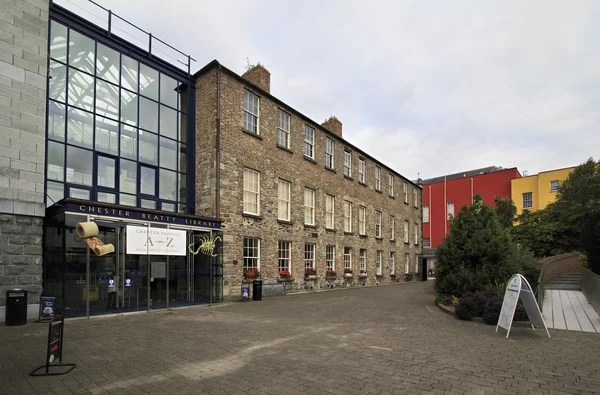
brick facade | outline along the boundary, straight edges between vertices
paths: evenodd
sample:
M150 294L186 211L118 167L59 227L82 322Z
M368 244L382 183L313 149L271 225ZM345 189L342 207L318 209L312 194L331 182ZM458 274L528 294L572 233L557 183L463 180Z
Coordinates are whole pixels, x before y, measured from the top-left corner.
M17 287L29 290L29 304L37 303L41 292L42 256L41 240L44 211L44 182L47 64L48 0L3 0L0 15L0 247L0 307L5 305L6 290Z
M409 273L415 273L417 258L421 252L421 189L390 169L377 162L342 139L279 101L264 91L222 67L220 80L220 183L216 178L216 164L217 68L209 66L197 74L197 134L199 138L196 146L199 164L197 172L197 201L196 210L198 215L215 215L216 186L220 191L220 213L225 225L224 255L225 297L239 295L243 276L243 247L244 237L260 238L260 266L264 282L278 282L278 241L291 241L291 271L294 281L286 284L293 291L313 290L336 287L370 285L401 281L405 279L405 254L409 254ZM260 171L260 214L256 216L243 214L244 168ZM245 88L260 99L259 136L243 130ZM291 182L291 221L278 221L278 179ZM291 116L290 149L277 147L278 113L279 108ZM316 191L316 226L304 226L304 188L310 188ZM316 280L304 280L304 249L306 243L315 244ZM325 277L325 257L327 245L335 245L336 278L332 280ZM315 129L314 160L304 157L304 124ZM335 197L335 230L325 229L326 193ZM335 140L334 170L325 168L325 137ZM345 246L353 249L351 262L354 275L349 279L344 278L344 264L343 255ZM352 202L352 233L344 232L344 201ZM366 236L358 235L359 206L366 206ZM367 275L359 278L359 249L366 249ZM344 149L352 153L352 177L344 176ZM358 166L359 156L366 160L366 174L365 185L358 182ZM382 212L382 239L375 238L376 211ZM382 275L377 277L375 267L377 250L382 251ZM381 167L381 191L375 191L375 166ZM388 196L388 174L394 175L394 198ZM395 252L395 276L390 276L389 257L391 251ZM395 217L395 241L390 241L390 216ZM409 242L405 244L403 231L405 219L409 221ZM406 182L408 191L408 203L404 202L403 186ZM414 191L417 191L417 208L414 204Z

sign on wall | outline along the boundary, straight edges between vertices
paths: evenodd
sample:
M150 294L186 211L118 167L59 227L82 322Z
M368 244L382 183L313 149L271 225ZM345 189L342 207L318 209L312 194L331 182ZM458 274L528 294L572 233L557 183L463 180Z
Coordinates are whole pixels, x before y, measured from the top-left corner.
M138 255L159 255L182 256L186 256L186 250L187 246L186 237L186 231L180 230L142 227L131 225L127 225L126 230L126 253Z
M511 277L506 288L505 294L501 310L496 329L496 333L499 327L505 328L508 331L506 337L508 338L512 324L514 315L519 299L522 301L533 330L536 328L544 328L550 338L549 333L530 285L524 276L516 274Z

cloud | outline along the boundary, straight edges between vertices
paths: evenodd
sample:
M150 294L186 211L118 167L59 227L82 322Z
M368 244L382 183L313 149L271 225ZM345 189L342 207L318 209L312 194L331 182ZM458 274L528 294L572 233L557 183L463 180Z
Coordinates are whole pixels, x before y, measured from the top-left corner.
M301 2L266 0L246 1L195 2L171 0L168 7L159 0L103 0L102 4L197 59L194 71L215 58L241 75L247 62L265 64L272 74L271 93L316 121L322 121L333 113L344 123L344 136L408 178L429 177L492 165L527 169L530 173L578 164L595 153L593 148L600 146L600 52L600 2L581 0L573 3L546 0L489 2L471 1L325 1L309 0Z

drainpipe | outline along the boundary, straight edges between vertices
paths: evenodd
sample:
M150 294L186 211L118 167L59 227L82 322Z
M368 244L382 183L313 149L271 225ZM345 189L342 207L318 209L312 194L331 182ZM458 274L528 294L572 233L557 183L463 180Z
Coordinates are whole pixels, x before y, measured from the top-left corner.
M432 187L430 184L429 186L429 230L430 248L432 248L432 217L432 208L433 204L432 193Z
M220 104L220 90L221 86L220 82L221 76L221 65L219 64L217 71L217 106L216 129L216 210L215 217L220 219L220 159L221 155L220 151L221 149L220 145L221 129Z
M447 197L447 193L446 189L447 185L446 176L444 178L444 210L445 214L444 221L444 227L445 235L447 235L447 218L448 220L447 213L448 215L447 206L447 200L446 202Z
M474 196L473 191L473 187L474 183L473 185L474 181L472 176L470 179L471 183L471 201L473 204L473 198Z

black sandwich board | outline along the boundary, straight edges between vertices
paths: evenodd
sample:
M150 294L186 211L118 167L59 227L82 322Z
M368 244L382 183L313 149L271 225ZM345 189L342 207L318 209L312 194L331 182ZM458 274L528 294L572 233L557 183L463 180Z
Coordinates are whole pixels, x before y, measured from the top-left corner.
M47 350L47 354L45 364L33 370L29 375L34 376L65 375L76 367L76 364L62 364L62 356L64 333L64 317L59 318L53 318L49 323L49 328ZM54 368L62 368L67 368L57 371ZM45 371L40 372L43 368ZM54 373L50 370L55 370Z

